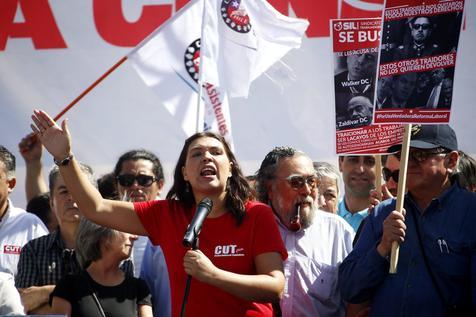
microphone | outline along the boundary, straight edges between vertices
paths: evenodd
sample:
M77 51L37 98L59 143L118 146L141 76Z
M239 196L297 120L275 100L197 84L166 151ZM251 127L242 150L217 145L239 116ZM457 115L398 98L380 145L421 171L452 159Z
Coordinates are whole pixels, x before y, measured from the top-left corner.
M195 248L195 242L201 230L202 225L205 219L211 211L213 206L213 203L211 199L206 197L201 200L197 207L196 213L195 214L185 233L182 243L185 247L191 247Z

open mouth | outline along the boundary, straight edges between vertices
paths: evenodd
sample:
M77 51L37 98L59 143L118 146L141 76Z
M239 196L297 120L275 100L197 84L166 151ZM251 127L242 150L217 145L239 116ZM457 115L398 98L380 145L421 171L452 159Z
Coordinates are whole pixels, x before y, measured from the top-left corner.
M200 175L203 176L212 176L216 175L216 169L210 166L206 166L200 171Z

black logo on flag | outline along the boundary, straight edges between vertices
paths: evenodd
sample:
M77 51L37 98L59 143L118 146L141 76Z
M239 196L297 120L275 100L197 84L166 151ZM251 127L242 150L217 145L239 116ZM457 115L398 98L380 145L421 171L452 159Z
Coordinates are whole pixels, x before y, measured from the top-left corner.
M221 6L221 11L222 17L225 23L232 29L240 33L248 33L251 29L250 19L241 4L241 0L223 0Z
M200 38L192 42L187 48L184 55L184 61L185 67L188 73L194 81L198 83L199 76L200 54Z

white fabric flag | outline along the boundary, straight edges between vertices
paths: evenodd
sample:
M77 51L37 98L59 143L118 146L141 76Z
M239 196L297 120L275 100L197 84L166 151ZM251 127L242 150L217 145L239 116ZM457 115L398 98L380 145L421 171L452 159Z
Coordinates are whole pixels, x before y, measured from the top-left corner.
M304 34L309 24L308 20L287 17L280 13L264 0L205 0L205 6L203 26L202 53L203 81L208 82L225 89L231 97L247 97L251 82L262 74L270 67L279 60L293 48L299 48Z
M150 35L127 55L128 59L144 82L155 91L167 109L180 123L187 136L191 135L196 132L198 119L198 131L205 131L211 130L219 133L226 138L228 142L232 143L231 127L227 94L221 89L208 84L203 89L203 99L206 107L197 115L198 107L198 81L199 77L201 24L204 4L203 0L196 0L188 3L170 19Z

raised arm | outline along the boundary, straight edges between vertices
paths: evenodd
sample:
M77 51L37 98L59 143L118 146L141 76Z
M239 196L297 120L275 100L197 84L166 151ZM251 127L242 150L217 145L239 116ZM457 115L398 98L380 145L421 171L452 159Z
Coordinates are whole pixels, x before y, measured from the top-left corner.
M22 139L19 144L19 150L25 162L26 168L25 190L26 194L26 201L29 202L33 198L48 191L48 187L45 181L43 173L43 166L41 161L42 155L42 145L38 137L33 132Z
M65 120L60 128L48 114L42 111L35 110L31 120L35 123L31 125L32 130L38 135L43 145L59 164L60 168L60 172L69 191L72 195L82 213L85 217L98 224L126 232L142 235L148 235L136 214L132 203L117 201L103 199L97 189L90 183L85 175L81 172L80 167L74 158L71 148L71 137Z

